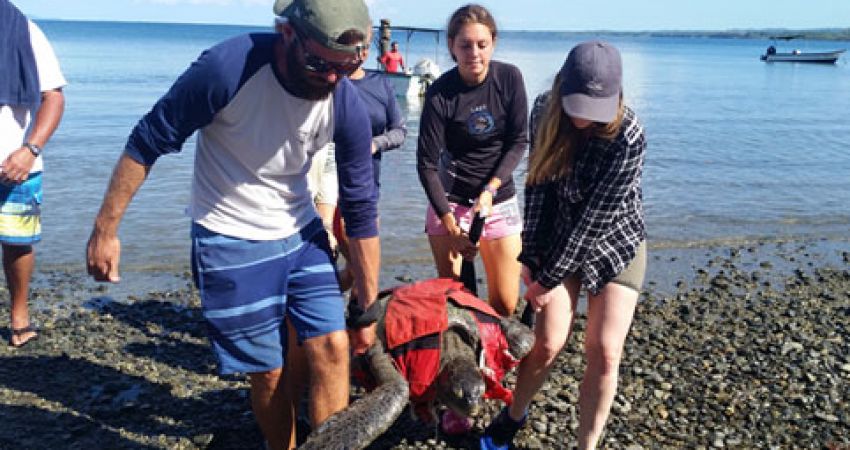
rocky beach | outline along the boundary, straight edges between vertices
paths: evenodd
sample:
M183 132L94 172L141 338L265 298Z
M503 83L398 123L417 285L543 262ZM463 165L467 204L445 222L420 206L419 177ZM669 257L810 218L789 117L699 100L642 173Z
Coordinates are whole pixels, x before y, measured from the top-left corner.
M619 391L600 446L613 449L686 448L850 448L850 242L841 240L743 242L680 248L650 248L648 279L626 344ZM168 270L165 275L123 273L126 285L122 291L89 282L81 271L49 268L39 271L32 295L33 321L41 329L39 339L19 349L0 344L0 449L83 448L262 449L261 436L253 421L244 376L220 377L215 374L215 363L205 338L198 300L185 269ZM577 425L577 395L583 367L581 347L585 319L579 316L573 336L558 361L556 369L532 406L529 423L517 438L517 449L570 448ZM467 437L446 437L404 415L370 448L475 448L483 426L501 405L492 402ZM385 269L384 285L429 275L429 266L416 269ZM5 340L8 336L8 303L5 299L0 325ZM134 277L150 281L132 283Z

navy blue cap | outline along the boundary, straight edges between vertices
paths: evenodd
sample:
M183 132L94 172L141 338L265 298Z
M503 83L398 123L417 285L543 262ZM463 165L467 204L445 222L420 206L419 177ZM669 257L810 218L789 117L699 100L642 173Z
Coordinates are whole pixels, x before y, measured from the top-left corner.
M612 122L617 115L622 87L622 66L620 52L613 46L603 41L588 41L575 46L570 52L560 71L560 93L564 110L569 116L604 123Z

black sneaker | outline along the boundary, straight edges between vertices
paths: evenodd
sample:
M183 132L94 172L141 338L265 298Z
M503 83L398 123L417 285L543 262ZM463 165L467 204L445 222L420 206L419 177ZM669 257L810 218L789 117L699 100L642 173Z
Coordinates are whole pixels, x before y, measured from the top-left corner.
M501 410L501 411L486 428L484 434L480 440L480 448L483 450L508 450L510 447L516 434L524 425L527 419L527 412L520 421L515 421L509 416L507 406Z

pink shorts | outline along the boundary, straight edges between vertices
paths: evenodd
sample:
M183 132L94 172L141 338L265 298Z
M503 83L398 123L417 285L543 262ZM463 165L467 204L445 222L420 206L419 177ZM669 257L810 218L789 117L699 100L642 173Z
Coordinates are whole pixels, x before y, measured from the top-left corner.
M498 239L508 236L521 234L522 228L522 221L516 196L493 206L491 214L486 219L481 239L490 240ZM429 205L426 215L426 221L425 232L429 235L440 236L449 234L447 230L433 208ZM450 201L450 209L461 229L468 232L473 217L472 207L462 206Z

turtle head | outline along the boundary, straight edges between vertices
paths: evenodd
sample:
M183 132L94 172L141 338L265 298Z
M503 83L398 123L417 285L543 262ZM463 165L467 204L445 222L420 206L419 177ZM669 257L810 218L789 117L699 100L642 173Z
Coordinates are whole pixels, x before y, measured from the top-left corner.
M464 417L475 415L482 403L486 388L484 380L475 362L467 358L452 358L442 368L437 379L436 389L437 393L437 398L441 403L454 412Z

